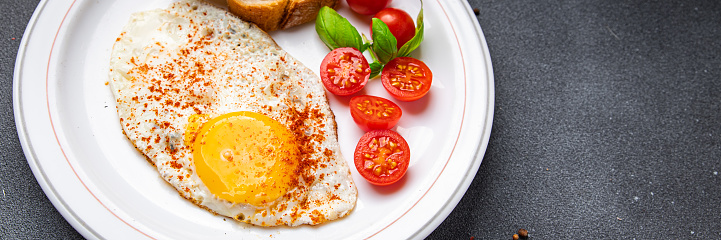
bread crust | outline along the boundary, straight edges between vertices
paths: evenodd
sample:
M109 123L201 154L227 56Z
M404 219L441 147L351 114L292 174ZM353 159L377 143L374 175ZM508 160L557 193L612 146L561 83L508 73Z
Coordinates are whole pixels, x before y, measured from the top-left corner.
M328 6L334 9L338 4L338 0L270 0L264 1L260 0L228 0L227 3L230 11L244 20L255 23L257 26L267 32L288 28L312 21L316 18L319 10L324 6Z
M285 21L281 25L281 29L285 29L315 20L320 9L324 6L328 6L335 9L338 4L338 0L290 0L287 9L286 17Z
M285 10L289 0L265 1L259 1L253 2L245 0L228 0L228 6L230 11L246 21L252 22L262 29L267 32L277 30L285 15Z

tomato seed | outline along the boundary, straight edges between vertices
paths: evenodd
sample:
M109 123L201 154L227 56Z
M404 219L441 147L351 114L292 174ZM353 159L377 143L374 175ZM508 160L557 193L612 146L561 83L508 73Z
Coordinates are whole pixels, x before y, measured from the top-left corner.
M365 168L367 169L371 169L375 166L373 165L375 164L371 163Z

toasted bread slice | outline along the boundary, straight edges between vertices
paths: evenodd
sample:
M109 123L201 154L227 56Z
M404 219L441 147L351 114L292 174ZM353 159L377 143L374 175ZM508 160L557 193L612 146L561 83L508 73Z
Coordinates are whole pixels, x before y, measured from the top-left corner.
M255 23L260 28L267 32L277 30L285 17L285 11L289 1L287 0L228 0L228 6L230 11L244 20Z
M284 29L312 21L316 18L317 14L321 7L326 6L334 8L338 5L338 0L227 0L228 6L230 11L246 21L253 22L259 27L267 32L280 29Z
M284 29L298 25L315 20L320 9L324 6L328 6L334 9L338 4L338 0L290 0L286 12L287 16L285 20L281 25L281 29Z

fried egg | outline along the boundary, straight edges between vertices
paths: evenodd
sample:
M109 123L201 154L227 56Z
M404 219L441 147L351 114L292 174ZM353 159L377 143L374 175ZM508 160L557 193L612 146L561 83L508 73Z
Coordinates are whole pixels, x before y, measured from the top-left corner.
M177 190L181 196L214 213L259 226L318 224L346 216L354 207L358 195L348 165L340 153L334 116L329 106L322 83L314 73L278 46L271 37L254 25L243 21L222 10L198 1L180 1L167 8L134 13L114 44L110 61L109 84L116 100L118 116L124 133L132 143L157 169L161 177Z

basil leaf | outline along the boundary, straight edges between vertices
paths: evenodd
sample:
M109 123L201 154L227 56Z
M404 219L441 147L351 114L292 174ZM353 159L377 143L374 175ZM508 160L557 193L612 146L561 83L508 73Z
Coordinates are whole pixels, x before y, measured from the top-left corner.
M315 28L320 38L330 50L342 47L352 47L357 49L362 52L365 50L363 42L359 33L355 27L346 19L340 15L334 10L327 6L323 6L317 15Z
M396 48L397 41L390 31L388 27L384 22L376 18L372 18L372 26L373 36L372 34L373 43L371 47L372 50L376 55L380 62L384 64L388 62L392 59L396 57L397 51L397 46Z
M370 64L371 73L369 77L369 79L373 79L374 78L380 74L384 66L382 63L378 62L373 62Z
M404 57L409 56L411 52L418 48L423 40L424 31L423 16L423 9L421 4L421 9L417 17L416 32L413 38L407 42L399 49L398 54L399 57Z

